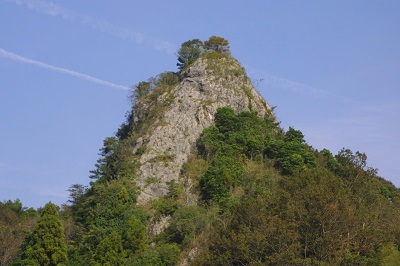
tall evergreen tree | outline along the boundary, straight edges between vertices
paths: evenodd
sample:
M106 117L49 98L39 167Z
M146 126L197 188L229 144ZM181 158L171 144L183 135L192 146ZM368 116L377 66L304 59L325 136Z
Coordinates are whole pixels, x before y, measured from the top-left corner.
M45 266L62 265L67 261L67 250L62 222L58 215L57 206L50 202L45 205L45 206L40 218L34 230L27 238L25 244L22 249L22 265L41 265Z
M204 46L203 42L198 39L195 39L184 42L181 47L178 51L178 61L177 65L180 70L181 70L195 61L204 51Z

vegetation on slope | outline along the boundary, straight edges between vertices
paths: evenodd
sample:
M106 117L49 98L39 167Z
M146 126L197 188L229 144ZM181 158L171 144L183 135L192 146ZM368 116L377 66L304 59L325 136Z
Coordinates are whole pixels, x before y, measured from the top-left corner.
M194 243L194 247L201 248L201 254L192 262L196 265L384 265L383 261L395 261L399 264L399 226L397 222L400 217L399 192L393 185L377 176L376 170L366 166L366 154L343 149L334 157L327 149L320 152L307 145L301 132L290 128L286 133L279 129L271 119L264 120L251 113L234 114L230 108L223 108L217 112L215 126L205 130L199 142L199 156L208 163L209 167L200 178L199 189L208 210L215 202L219 207L218 215L209 221L207 231L200 234L198 243Z
M5 202L0 202L0 265L9 265L14 259L18 257L19 250L25 238L28 234L33 228L37 220L37 212L32 208L29 209L25 208L20 200L13 201L9 200Z
M0 203L0 243L1 265L176 265L184 261L191 265L400 265L400 192L393 184L379 177L376 170L367 166L367 155L342 148L336 156L327 150L318 151L307 144L301 131L291 128L283 130L272 115L262 118L254 112L235 113L230 107L219 108L215 116L215 125L205 129L197 142L196 149L181 171L182 182L170 181L168 194L141 207L135 203L139 192L135 184L136 172L139 166L138 157L146 148L145 144L133 153L137 138L151 129L153 122L162 120L160 116L169 101L159 101L159 96L167 94L179 81L179 73L166 72L153 79L139 83L134 96L135 106L115 136L105 139L96 168L92 173L90 188L75 183L69 189L71 197L70 204L57 209L51 202L41 210L26 210L19 201ZM184 43L178 54L181 71L201 56L222 57L229 55L229 43L222 38L214 36L205 42L194 40ZM133 121L134 112L144 112L142 121ZM183 182L191 182L191 191L183 186ZM140 106L152 106L146 109Z
M137 191L131 179L98 179L87 189L77 186L71 187L72 205L64 207L60 214L64 224L69 255L68 265L174 265L183 257L190 258L190 264L197 265L396 265L399 261L400 227L397 222L400 218L400 202L399 191L390 183L377 176L375 169L367 167L365 154L342 149L335 157L327 150L317 151L306 143L301 132L292 128L285 132L277 125L273 117L263 119L251 112L236 114L227 106L218 110L215 119L215 126L205 129L197 144L198 152L185 166L181 174L193 179L196 185L192 193L200 195L200 200L194 205L187 204L180 183L171 182L169 195L146 206L137 206L135 202ZM151 225L169 216L169 225L163 232L156 234L150 231ZM31 245L32 237L28 237L25 246ZM10 201L7 210L12 208Z

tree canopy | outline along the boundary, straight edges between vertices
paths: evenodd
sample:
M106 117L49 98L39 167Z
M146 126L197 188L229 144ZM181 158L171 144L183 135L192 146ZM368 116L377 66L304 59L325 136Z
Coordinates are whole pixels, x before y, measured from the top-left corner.
M204 45L202 41L198 39L195 39L184 42L181 46L181 47L178 51L178 61L177 65L180 70L181 70L192 63L195 60L204 52Z
M64 265L67 261L67 248L65 240L63 224L58 215L57 206L50 202L45 205L45 206L34 230L27 238L26 242L23 247L21 259L23 265L45 265L43 266Z
M135 203L138 192L133 174L122 175L127 158L131 161L134 155L124 153L129 137L105 139L98 165L99 170L89 188L79 185L70 186L71 206L64 206L59 214L56 206L49 202L41 212L41 216L22 246L20 258L14 261L13 265L176 265L186 260L191 265L396 265L400 264L399 247L400 194L397 188L377 175L377 170L367 166L367 157L364 153L343 149L334 155L328 150L314 150L305 140L302 132L291 127L286 131L280 128L272 114L262 118L255 112L236 113L231 107L218 108L215 117L215 125L205 128L197 142L195 156L191 157L182 169L181 177L192 185L186 188L184 182L167 182L168 194L141 207ZM20 201L10 202L0 205L4 215L1 219L4 240L12 239L11 227L3 227L9 223L18 223L27 213ZM16 249L3 244L0 248L2 254ZM171 75L167 74L165 84L171 83ZM196 254L188 256L194 249Z
M228 40L218 36L211 36L209 39L204 42L204 46L207 51L214 51L218 52L222 54L230 54L230 48Z
M202 55L207 52L216 52L221 54L230 55L230 48L228 40L218 36L211 36L208 40L204 41L204 42L198 39L189 40L183 43L177 53L178 57L178 61L177 65L179 70L182 70L193 63L194 61Z

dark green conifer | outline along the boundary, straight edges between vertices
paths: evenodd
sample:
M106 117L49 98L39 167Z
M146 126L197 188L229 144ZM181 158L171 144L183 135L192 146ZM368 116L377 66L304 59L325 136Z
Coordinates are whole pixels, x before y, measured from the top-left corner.
M45 205L45 206L40 218L33 232L27 237L26 242L22 250L22 254L21 256L23 265L40 265L44 266L63 265L67 260L67 249L64 234L64 229L61 220L58 215L57 206L50 202Z

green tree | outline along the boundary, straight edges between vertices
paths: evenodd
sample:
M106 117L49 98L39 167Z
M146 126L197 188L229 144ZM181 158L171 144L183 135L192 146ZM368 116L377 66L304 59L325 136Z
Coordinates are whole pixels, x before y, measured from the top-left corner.
M70 192L70 199L67 201L69 202L73 205L77 204L82 197L84 197L85 194L87 190L87 186L85 186L81 184L74 184L68 188L70 189L66 190Z
M224 135L219 131L218 127L214 126L212 126L203 130L203 131L200 138L197 143L197 148L200 155L204 156L204 158L208 160L212 159L215 155L221 148L223 144Z
M163 261L162 263L161 257L159 253L153 249L147 249L142 252L136 256L133 257L129 259L128 265L135 266L164 266Z
M103 146L100 150L100 154L101 158L100 157L95 165L96 169L89 172L91 173L90 178L95 179L101 181L116 179L117 173L116 166L118 157L117 156L116 151L118 147L118 140L114 137L107 137L103 142Z
M105 239L101 241L97 247L94 255L90 264L96 266L100 265L109 266L125 265L127 254L123 247L121 238L116 231L112 231Z
M351 150L342 148L335 157L338 163L336 170L336 174L346 179L356 179L365 174L371 176L376 176L378 170L367 166L367 155L358 151L354 153Z
M339 164L330 151L326 149L324 149L320 151L320 154L323 155L323 165L332 172L335 173L336 169L338 168Z
M173 72L167 71L158 75L157 83L156 85L160 87L163 86L173 86L178 84L179 83L179 79L177 74Z
M130 250L134 252L141 250L143 250L146 246L147 242L146 227L136 216L132 216L129 221L128 226L128 228L125 233L124 239L125 239L125 246L127 250Z
M90 255L102 241L113 231L117 231L119 235L124 236L129 227L129 221L135 210L137 191L135 186L131 180L123 179L121 180L114 180L107 183L94 183L78 206L76 210L77 221L83 225L87 231L82 237L80 251L82 255Z
M287 143L288 142L292 141L300 143L305 143L304 137L303 133L299 130L295 130L294 128L290 127L289 126L289 130L285 133L284 139Z
M136 99L141 97L149 93L152 88L153 90L154 85L149 81L142 81L137 84L134 89L131 97L132 99L132 104L134 104L134 102Z
M230 54L230 48L228 40L218 36L211 36L208 40L204 42L204 46L207 51L214 51L218 52L222 54Z
M205 221L204 217L205 209L201 207L197 206L185 206L178 209L172 216L172 220L170 226L166 229L166 233L170 241L181 245L184 247L188 246L200 232L205 225Z
M260 118L256 112L242 112L237 115L231 107L224 107L218 109L215 115L215 126L212 126L204 130L197 144L199 154L206 158L208 160L213 158L217 152L224 148L225 152L230 151L234 151L233 154L242 154L251 159L263 157L262 156L268 142L272 142L280 132L280 131L273 117Z
M173 243L171 244L165 244L161 245L156 248L156 252L159 254L162 264L163 265L168 266L172 266L176 265L179 259L180 251L180 250L177 244Z
M57 207L53 203L49 202L45 206L40 218L33 232L28 237L22 251L22 261L23 265L47 265L51 266L56 265L64 265L67 260L67 247L65 241L63 224L59 217Z
M284 135L283 139L272 140L267 146L265 152L268 157L276 160L276 166L281 170L283 174L288 175L292 175L308 168L312 168L316 166L315 158L312 153L311 147L307 145L301 132L290 127L288 131Z
M220 151L214 158L211 165L205 174L202 176L200 184L202 193L204 199L208 201L213 200L217 202L222 206L227 206L230 196L230 191L234 188L236 184L240 183L241 179L243 175L243 164L239 162L234 158L224 155Z
M202 41L198 39L195 39L184 42L181 46L181 47L178 51L178 61L177 65L180 70L181 70L189 65L195 61L204 51L204 45Z
M137 166L136 162L133 158L129 144L123 141L119 141L116 137L109 137L104 140L104 146L100 150L100 157L95 165L96 169L89 172L91 173L90 178L97 180L99 182L106 182L112 180L116 180L121 179L125 177L132 178L134 173Z
M239 120L233 109L230 107L223 107L218 109L215 115L215 125L219 130L222 133L226 133L229 131L236 131L240 128L238 128L238 124Z

